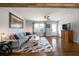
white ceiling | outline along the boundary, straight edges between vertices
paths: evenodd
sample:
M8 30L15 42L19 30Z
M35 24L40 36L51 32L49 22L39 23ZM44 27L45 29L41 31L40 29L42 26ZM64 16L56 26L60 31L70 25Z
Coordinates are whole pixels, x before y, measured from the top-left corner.
M46 16L46 15L50 16L50 20L54 21L58 21L62 20L64 16L67 16L72 14L72 13L76 14L74 13L79 13L79 9L72 9L68 8L70 9L65 8L67 9L63 8L0 8L0 9L4 9L9 11L14 12L20 15L23 19L27 20L40 21L46 21L44 20L44 16Z

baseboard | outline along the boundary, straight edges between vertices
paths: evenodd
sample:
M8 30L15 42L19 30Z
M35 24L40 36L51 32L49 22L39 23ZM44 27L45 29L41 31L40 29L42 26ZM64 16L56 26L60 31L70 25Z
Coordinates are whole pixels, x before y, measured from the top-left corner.
M45 36L48 37L57 37L61 38L61 36Z
M72 42L79 43L78 41L74 41Z

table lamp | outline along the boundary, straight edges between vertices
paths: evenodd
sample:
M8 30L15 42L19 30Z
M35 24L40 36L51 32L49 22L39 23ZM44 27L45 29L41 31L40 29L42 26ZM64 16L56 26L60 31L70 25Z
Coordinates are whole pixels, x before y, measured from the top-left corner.
M1 33L1 41L2 41L6 38L6 34L5 33Z

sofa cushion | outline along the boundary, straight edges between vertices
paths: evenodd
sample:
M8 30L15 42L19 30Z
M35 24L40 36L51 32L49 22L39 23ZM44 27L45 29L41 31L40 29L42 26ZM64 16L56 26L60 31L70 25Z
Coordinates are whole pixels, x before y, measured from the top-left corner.
M20 33L16 34L19 39L23 39L24 35L23 33Z
M19 47L21 48L24 44L28 42L31 37L32 36L27 35L29 36L25 36L24 39L20 39L19 42Z
M16 40L20 39L19 38L15 33L14 35Z
M28 35L32 35L31 34L30 32L26 32L26 36Z
M15 36L13 35L11 35L10 38L12 40L16 40Z

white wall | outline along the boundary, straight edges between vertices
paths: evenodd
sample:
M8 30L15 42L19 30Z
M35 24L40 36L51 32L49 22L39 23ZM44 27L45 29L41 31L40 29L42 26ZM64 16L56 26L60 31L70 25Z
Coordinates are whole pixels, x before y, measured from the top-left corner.
M79 13L70 11L71 12L65 13L63 14L63 18L59 23L59 34L61 37L62 24L69 23L71 23L71 29L72 29L74 33L74 37L73 41L79 43Z
M27 20L25 22L25 31L28 32L33 33L33 21Z
M22 8L19 10L19 8L0 8L0 34L2 33L11 34L11 33L24 32L24 31L27 31L28 32L29 31L29 32L32 32L33 29L32 29L32 22L25 21L25 19L27 19L27 14L29 17L28 18L34 18L35 19L37 17L37 19L36 20L39 19L38 17L41 16L41 18L40 19L43 18L43 16L47 15L52 16L50 17L50 20L59 20L60 22L59 22L59 35L61 35L61 30L62 30L62 24L64 24L64 23L71 23L72 24L72 29L74 31L74 40L75 42L79 42L79 36L78 36L79 35L79 9L68 9L66 8L66 9L65 8L63 9L63 8L60 8L60 9L54 9L52 8L52 9L46 9L44 10L44 9L34 9L34 10L31 9L29 10L29 9L22 9ZM11 28L9 28L9 12L11 12L16 15L19 16L20 18L24 18L25 17L24 21L25 21L24 23L24 28L23 29L11 29ZM28 15L30 11L30 15ZM37 13L35 14L35 12ZM38 15L40 13L40 15ZM38 15L38 17L36 15ZM25 24L25 22L27 23ZM36 11L39 10L39 11ZM34 10L36 10L34 11ZM40 11L42 11L40 12ZM33 16L33 15L35 15ZM25 16L23 17L23 16ZM46 11L45 11L46 10ZM44 12L45 11L45 12ZM28 12L28 13L27 12ZM35 17L34 17L35 16ZM49 31L49 30L48 30ZM50 34L50 33L49 33ZM0 36L1 36L1 35Z
M9 34L20 32L28 31L27 28L29 27L26 26L28 23L25 24L25 20L19 15L14 11L7 9L0 8L0 39L1 37L1 33L5 33L7 35L11 35ZM19 29L15 29L9 28L9 12L11 12L24 20L24 22L23 27L25 28ZM27 26L29 26L33 25L29 23L29 25Z

